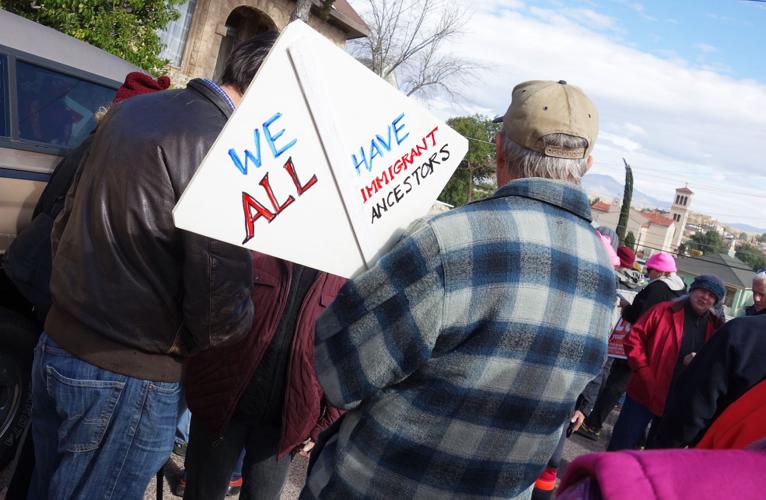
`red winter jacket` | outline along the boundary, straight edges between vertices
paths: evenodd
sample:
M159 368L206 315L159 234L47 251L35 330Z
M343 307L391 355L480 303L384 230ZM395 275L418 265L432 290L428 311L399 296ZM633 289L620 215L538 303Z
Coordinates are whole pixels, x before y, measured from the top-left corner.
M252 299L255 313L251 331L242 341L225 347L204 351L194 356L187 362L184 380L187 403L194 417L202 419L213 435L221 435L233 414L237 404L274 335L286 303L293 267L291 263L253 251L253 277ZM309 436L316 440L317 435L343 413L325 402L323 392L316 379L314 365L314 339L316 319L333 300L346 280L324 272L319 272L302 305L297 322L296 332L291 345L285 398L283 406L281 436L278 448L278 458L290 452Z
M659 303L642 315L638 322L633 325L624 343L625 352L630 366L634 372L627 387L627 393L632 399L648 408L653 415L662 417L677 360L684 328L685 306L687 299ZM705 342L721 324L720 320L711 312L705 334Z

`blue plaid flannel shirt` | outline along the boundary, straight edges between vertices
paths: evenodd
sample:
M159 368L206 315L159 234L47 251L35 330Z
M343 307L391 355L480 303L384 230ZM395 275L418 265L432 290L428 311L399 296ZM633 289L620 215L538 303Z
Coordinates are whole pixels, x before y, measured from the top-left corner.
M349 409L337 433L318 456L301 498L513 498L527 493L553 453L579 393L599 373L604 361L615 293L614 272L590 222L590 207L585 193L573 184L537 178L512 181L491 198L445 213L409 229L407 235L369 271L346 284L331 307L319 319L316 330L316 373L328 399L336 406Z

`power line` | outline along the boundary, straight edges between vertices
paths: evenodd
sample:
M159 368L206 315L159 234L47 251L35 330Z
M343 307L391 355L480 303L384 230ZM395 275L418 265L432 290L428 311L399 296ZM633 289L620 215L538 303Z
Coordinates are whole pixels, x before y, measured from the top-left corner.
M640 173L644 171L648 171L648 175L662 178L673 181L677 181L681 183L689 183L680 175L675 177L673 174L659 168L643 166L639 166L637 167L633 167L634 172ZM762 194L750 192L727 189L726 192L733 194L741 194L745 196L762 198ZM708 184L704 182L699 182L695 181L694 183L695 189L698 186L716 190L720 190L721 185Z

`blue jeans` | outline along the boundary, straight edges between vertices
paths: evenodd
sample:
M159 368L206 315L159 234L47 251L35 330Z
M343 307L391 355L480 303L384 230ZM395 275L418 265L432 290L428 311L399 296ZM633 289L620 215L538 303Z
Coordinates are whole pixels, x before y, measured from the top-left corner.
M646 432L647 425L651 424L652 430L656 431L660 418L652 414L649 409L634 400L627 395L623 406L615 426L606 451L617 451L627 449L634 449L638 447Z
M148 483L163 465L171 453L181 384L148 381L108 372L68 354L43 332L35 350L32 378L32 429L36 463L28 498L32 500L45 499L142 499Z
M178 416L174 442L179 445L184 445L188 444L191 418L191 413L186 402L185 397L182 395L179 399Z
M187 484L184 496L184 500L212 500L223 499L230 481L236 479L233 473L245 450L244 462L239 471L244 480L240 496L240 500L274 500L280 498L283 487L287 480L291 458L289 454L277 460L278 445L281 434L279 427L258 424L255 419L234 414L221 437L209 433L203 421L192 415L190 439L185 463Z

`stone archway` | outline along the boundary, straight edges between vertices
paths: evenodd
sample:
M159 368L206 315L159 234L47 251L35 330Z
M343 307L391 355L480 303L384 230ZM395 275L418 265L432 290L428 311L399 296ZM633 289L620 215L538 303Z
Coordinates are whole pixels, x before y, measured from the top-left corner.
M225 32L220 45L213 74L213 78L216 82L220 79L227 59L233 49L241 42L247 40L260 33L271 30L278 30L277 26L271 18L261 11L254 8L244 6L240 6L231 11L225 22Z

